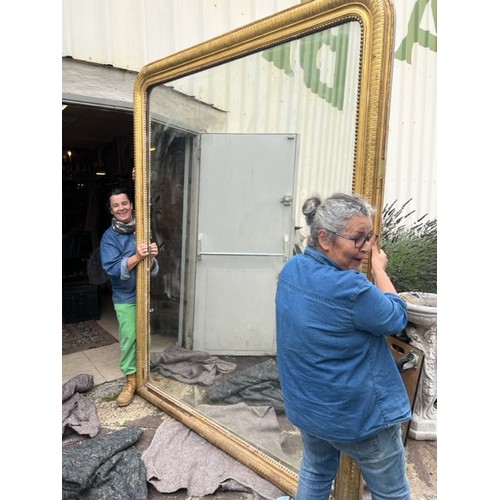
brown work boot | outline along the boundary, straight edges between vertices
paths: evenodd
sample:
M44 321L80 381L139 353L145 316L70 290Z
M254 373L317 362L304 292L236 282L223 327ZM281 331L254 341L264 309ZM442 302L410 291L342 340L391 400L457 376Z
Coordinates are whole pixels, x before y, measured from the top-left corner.
M133 400L136 388L136 373L126 376L126 384L124 388L118 397L116 401L117 406L121 407L129 405Z

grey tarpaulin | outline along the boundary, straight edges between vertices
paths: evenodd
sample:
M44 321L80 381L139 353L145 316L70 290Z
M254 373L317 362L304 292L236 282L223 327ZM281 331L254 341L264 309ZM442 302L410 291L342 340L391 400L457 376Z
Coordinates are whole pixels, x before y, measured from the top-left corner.
M189 496L201 497L212 494L219 488L240 491L254 491L254 497L274 500L284 493L260 476L176 420L170 420L162 423L158 429L148 449L144 452L142 457L146 468L147 479L159 492L170 493L182 489L186 489Z
M232 432L239 436L244 436L246 441L274 456L287 462L288 458L283 449L283 445L288 437L286 433L282 433L275 411L273 407L267 407L249 406L243 403L216 405L207 405L205 404L196 406L196 410L207 416Z
M141 454L134 445L143 433L142 429L131 427L85 441L77 447L62 454L62 500L107 500L111 499L130 500L147 500L148 495L145 468L141 458Z
M86 374L80 374L67 381L62 387L62 435L67 434L69 429L72 429L80 435L88 435L92 438L99 433L100 425L95 404L87 398L81 393L86 392L94 386L94 380L92 375Z
M220 403L222 402L234 404L239 402L243 402L253 406L272 406L277 413L284 413L284 403L279 380L276 362L274 359L270 359L255 365L211 387L206 390L206 395L209 401L213 403Z
M177 346L173 346L161 352L154 352L150 353L150 370L165 377L172 378L181 382L192 384L200 383L207 386L212 384L225 374L233 372L238 366L234 363L226 361L202 351L190 350L182 348Z

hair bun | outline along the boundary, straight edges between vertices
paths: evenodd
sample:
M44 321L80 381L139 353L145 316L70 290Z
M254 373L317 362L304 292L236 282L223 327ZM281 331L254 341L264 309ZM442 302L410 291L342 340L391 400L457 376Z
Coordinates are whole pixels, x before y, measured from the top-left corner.
M304 203L302 207L302 212L306 219L307 225L311 225L316 213L318 207L321 203L320 197L314 196L307 199Z

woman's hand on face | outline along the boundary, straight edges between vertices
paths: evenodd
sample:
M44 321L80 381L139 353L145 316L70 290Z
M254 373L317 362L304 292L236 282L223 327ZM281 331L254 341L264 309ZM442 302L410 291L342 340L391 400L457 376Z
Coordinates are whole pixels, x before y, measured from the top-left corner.
M371 262L373 270L383 270L385 271L388 259L384 251L376 244L372 245L371 254Z
M388 260L386 253L378 245L372 245L371 254L372 273L376 286L384 293L390 293L397 294L396 289L386 271L386 267Z

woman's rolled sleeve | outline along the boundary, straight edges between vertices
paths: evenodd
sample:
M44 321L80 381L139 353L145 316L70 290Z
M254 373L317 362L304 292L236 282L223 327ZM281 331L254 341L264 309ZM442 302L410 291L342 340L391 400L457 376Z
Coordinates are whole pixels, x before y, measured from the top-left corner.
M125 281L126 280L130 279L130 272L128 268L128 263L129 257L126 257L122 259L120 267L120 279Z
M153 265L150 274L153 277L157 276L157 275L159 271L159 264L155 257L154 259L153 257Z
M400 332L407 326L407 304L402 298L395 294L382 292L373 284L360 294L359 294L353 308L353 316L356 327L375 335L392 335Z

